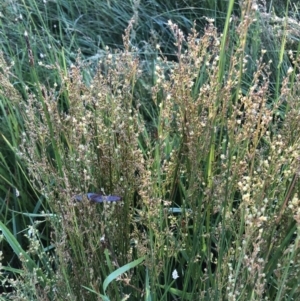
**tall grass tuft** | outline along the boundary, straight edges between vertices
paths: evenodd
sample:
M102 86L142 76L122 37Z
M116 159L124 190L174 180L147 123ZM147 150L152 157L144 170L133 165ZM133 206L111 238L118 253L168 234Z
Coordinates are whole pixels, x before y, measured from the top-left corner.
M252 45L248 36L259 38L259 28L264 16L253 1L243 1L239 20L232 15L234 1L230 1L223 32L218 31L213 18L207 18L204 32L199 34L196 21L187 35L170 19L167 25L172 37L176 51L171 62L159 43L147 44L154 54L150 63L131 42L138 20L133 16L123 36L123 48L118 50L105 46L95 69L78 50L74 63L70 67L57 61L50 64L32 60L27 69L33 81L30 87L21 82L18 88L24 95L8 84L6 95L17 99L14 103L24 122L18 145L6 142L15 152L18 162L24 162L32 190L43 196L43 212L24 213L32 222L25 236L28 241L27 251L23 250L5 224L0 224L3 236L20 260L20 269L1 268L14 274L15 279L2 276L3 281L13 289L2 296L19 300L288 300L296 300L298 294L299 262L299 155L300 151L299 56L293 51L288 52L290 66L285 70L278 66L274 93L272 63L268 58L268 51L256 44ZM122 202L97 204L89 201L84 195L89 192L122 196ZM56 78L48 86L40 79L40 75L53 72ZM40 226L44 222L50 225L51 233L43 233ZM68 61L61 52L61 61ZM250 47L253 57L247 54ZM91 78L86 80L87 70ZM78 195L84 196L78 203Z

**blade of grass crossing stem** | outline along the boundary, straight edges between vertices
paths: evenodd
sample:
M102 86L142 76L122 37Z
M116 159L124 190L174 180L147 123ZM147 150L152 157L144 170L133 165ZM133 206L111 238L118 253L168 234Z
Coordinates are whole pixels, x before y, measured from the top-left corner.
M112 264L109 252L108 253L108 249L106 249L104 253L105 255L106 260L108 268L110 272L110 274L105 280L114 272L113 264ZM116 282L113 282L113 286L115 291L117 292L118 290ZM117 293L116 295L118 298L118 300L120 300L119 296ZM103 287L104 288L104 285L105 281L104 280ZM105 288L104 290L104 294L105 292Z
M145 256L142 257L121 267L113 272L104 280L103 287L103 291L105 292L108 286L112 281L116 279L121 275L125 273L129 270L135 267L145 260ZM106 248L105 253L106 253L106 257L108 257L108 251Z
M101 296L101 300L106 301L110 301L110 300L107 296L103 295L88 287L84 286L82 286L82 287L91 292L99 296L100 298Z

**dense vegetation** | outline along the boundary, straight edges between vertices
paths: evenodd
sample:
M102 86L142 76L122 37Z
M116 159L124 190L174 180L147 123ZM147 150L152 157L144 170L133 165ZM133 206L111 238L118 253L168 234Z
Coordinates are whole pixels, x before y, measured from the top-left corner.
M0 6L0 211L1 247L0 258L1 300L270 300L298 300L299 291L300 161L300 42L299 4L287 1L176 1L169 2L100 0L68 1L3 0ZM83 196L89 192L121 196L122 202L93 203ZM78 195L82 195L82 202L77 202Z

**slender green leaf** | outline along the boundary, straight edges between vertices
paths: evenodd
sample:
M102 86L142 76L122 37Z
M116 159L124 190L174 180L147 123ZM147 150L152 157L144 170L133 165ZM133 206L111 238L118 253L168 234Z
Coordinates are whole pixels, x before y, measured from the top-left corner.
M104 280L103 287L104 293L111 282L115 280L121 275L125 273L129 270L135 267L145 260L145 256L142 257L121 267L116 270L112 273Z

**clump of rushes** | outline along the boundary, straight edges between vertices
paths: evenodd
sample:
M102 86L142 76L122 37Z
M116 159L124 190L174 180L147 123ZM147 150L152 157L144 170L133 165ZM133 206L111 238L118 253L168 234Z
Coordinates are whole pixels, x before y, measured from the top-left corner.
M130 295L131 300L141 300L145 294L155 300L194 300L201 296L201 300L282 300L285 296L298 294L299 268L294 264L299 258L298 228L300 219L298 191L299 157L300 146L299 141L299 59L290 54L295 69L290 69L282 83L279 95L274 100L270 88L270 62L264 62L264 50L256 63L256 70L247 86L244 78L250 58L244 55L249 29L257 16L256 6L245 3L239 24L230 24L230 12L225 26L239 34L233 44L227 31L220 35L214 25L214 20L208 18L205 33L200 37L194 28L186 38L176 24L169 22L178 50L176 61L169 65L162 52L155 61L151 105L157 116L150 121L157 127L154 134L148 132L142 108L145 99L135 97L135 86L142 76L142 65L130 43L131 22L124 35L124 51L114 52L108 48L91 83L87 86L82 77L82 69L90 67L82 63L79 52L76 64L65 74L57 65L62 80L52 89L47 89L37 82L24 107L27 129L20 147L21 155L27 163L32 181L46 198L51 208L60 218L53 223L56 260L57 295L69 300L80 299L97 300L96 292L105 293L112 300L120 300ZM86 200L81 203L74 202L74 195L101 189L108 194L117 194L123 197L123 204L113 206L94 206ZM145 266L123 274L103 292L102 285L107 276L116 269L146 254ZM278 111L285 107L285 119ZM134 246L129 244L130 240L136 241Z
M117 267L123 265L133 259L130 250L130 225L132 220L133 196L139 185L138 173L144 173L143 155L139 147L139 136L145 129L139 113L139 101L133 99L134 84L140 72L138 59L134 52L130 52L128 45L131 23L124 35L125 50L121 52L113 52L107 48L107 52L88 87L82 78L82 69L90 67L81 62L79 52L76 64L65 74L59 66L55 66L61 73L61 81L51 89L47 89L36 82L35 91L29 94L24 109L27 129L20 148L22 157L26 160L31 178L36 187L46 198L51 208L61 216L60 223L56 228L55 239L56 251L60 263L59 268L62 274L68 273L71 296L82 296L92 294L81 286L92 286L96 290L102 285L105 278L109 273L109 267L105 264L104 245L109 244L109 249L112 253L112 260ZM81 203L75 202L75 195L91 191L119 195L123 197L123 203L109 206L90 204L87 199Z

